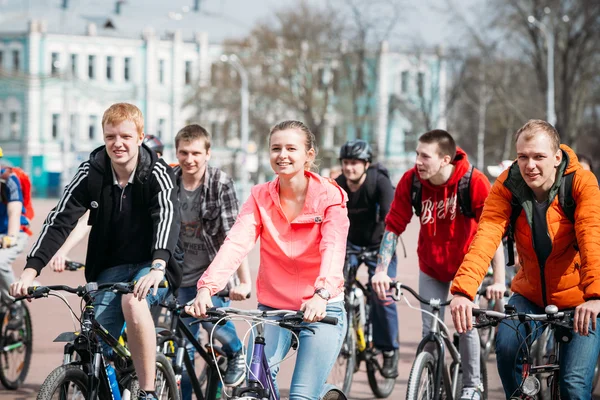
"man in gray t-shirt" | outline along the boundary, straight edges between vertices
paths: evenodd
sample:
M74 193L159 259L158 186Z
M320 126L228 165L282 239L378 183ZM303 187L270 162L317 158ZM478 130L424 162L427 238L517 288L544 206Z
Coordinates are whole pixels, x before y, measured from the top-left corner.
M194 299L197 292L196 283L214 258L234 223L239 211L239 207L232 180L222 171L207 165L210 158L210 134L199 125L189 125L180 130L175 139L176 153L179 164L174 170L178 182L181 220L180 238L184 251L183 278L178 293L178 300L181 305ZM224 383L229 386L236 386L244 380L245 364L242 355L242 344L237 335L233 323L229 322L215 328L214 337L221 343L222 348L228 359L227 371L224 377ZM250 291L251 285L249 269L245 260L236 272L240 281L240 285L231 285L229 297L233 300L243 300ZM191 400L191 386L187 373L182 376L182 400ZM213 304L217 307L229 306L229 301L213 295ZM191 317L186 323L194 335L198 334L198 324L190 325ZM213 324L203 323L203 327L209 332L214 328ZM190 358L194 358L194 348L188 347Z

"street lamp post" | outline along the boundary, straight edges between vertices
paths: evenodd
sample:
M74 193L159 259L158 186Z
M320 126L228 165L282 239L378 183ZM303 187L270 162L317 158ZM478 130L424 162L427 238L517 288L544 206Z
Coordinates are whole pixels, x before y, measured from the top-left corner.
M547 115L548 121L553 127L556 123L555 103L554 94L554 35L550 28L538 20L533 16L528 16L528 22L538 28L546 36L547 50Z
M248 77L247 72L240 60L234 53L229 55L222 55L220 59L222 62L226 62L233 66L239 75L241 82L241 114L240 129L241 131L240 144L242 156L242 161L240 167L241 175L240 179L243 186L243 193L246 194L248 182L248 176L246 167L249 135L249 100Z

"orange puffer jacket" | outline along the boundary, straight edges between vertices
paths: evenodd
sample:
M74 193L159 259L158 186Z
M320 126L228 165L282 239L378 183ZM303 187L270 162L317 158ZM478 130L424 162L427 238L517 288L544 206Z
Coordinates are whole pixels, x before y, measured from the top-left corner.
M550 205L547 211L548 233L552 242L552 249L544 268L540 268L534 247L531 228L533 201L532 193L525 183L516 163L508 170L503 172L494 184L486 201L475 238L456 275L451 290L452 294L462 294L473 299L509 223L512 208L511 201L514 197L524 208L515 225L515 241L521 264L521 268L512 282L512 290L541 307L552 303L562 309L575 307L591 298L600 298L600 193L597 180L593 173L583 170L574 153L569 147L562 145L563 159L558 168L561 178L556 181L549 193ZM560 207L557 195L563 175L574 173L572 191L576 205L574 226Z

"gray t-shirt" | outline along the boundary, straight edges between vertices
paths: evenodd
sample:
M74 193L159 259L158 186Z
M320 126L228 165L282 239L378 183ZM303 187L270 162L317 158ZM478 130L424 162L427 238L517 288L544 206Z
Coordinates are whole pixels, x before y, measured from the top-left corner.
M191 192L180 186L180 194L181 226L180 237L183 244L184 252L183 275L181 287L186 287L195 286L198 280L210 264L208 254L202 236L202 221L199 217L203 190L203 185Z

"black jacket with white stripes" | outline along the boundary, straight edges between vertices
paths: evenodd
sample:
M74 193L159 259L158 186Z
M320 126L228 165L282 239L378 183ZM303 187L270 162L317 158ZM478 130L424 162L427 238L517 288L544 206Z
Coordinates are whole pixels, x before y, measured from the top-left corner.
M81 216L90 209L89 223L92 227L89 236L85 275L87 281L91 282L96 280L100 272L110 267L111 252L108 237L113 209L112 193L113 177L109 157L103 145L92 152L89 160L81 164L74 178L66 188L56 207L48 215L39 236L28 255L26 267L35 269L39 273L63 244ZM127 236L135 238L129 251L141 262L161 259L167 262L166 276L172 289L176 289L181 281L181 268L173 256L178 239L180 224L179 207L173 171L164 160L158 158L154 152L142 144L132 186L134 220L140 223L127 228L132 231Z

